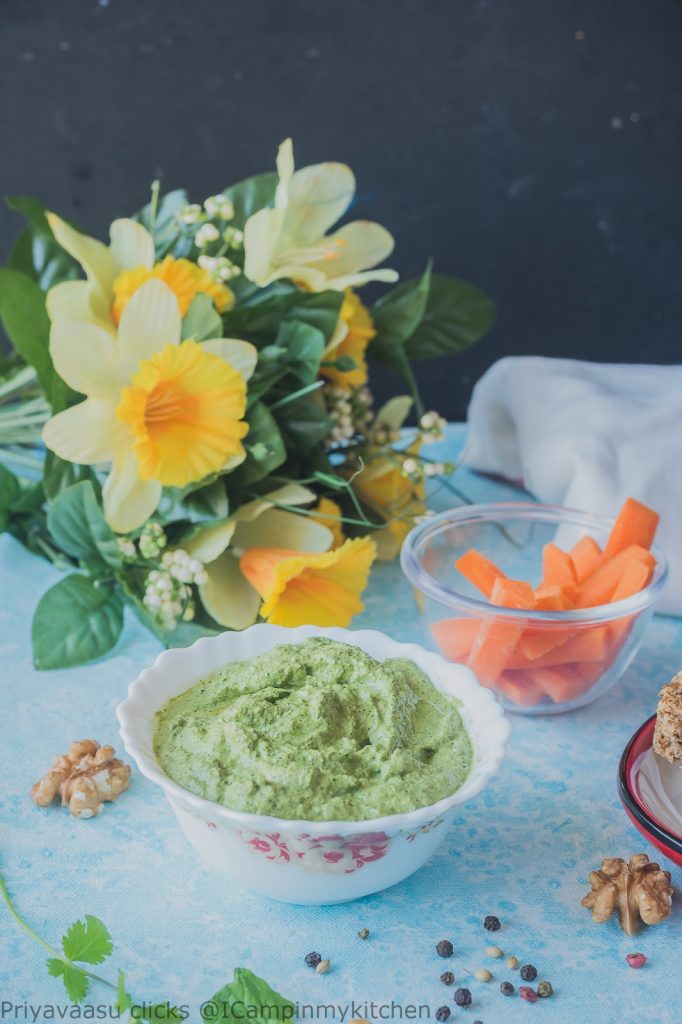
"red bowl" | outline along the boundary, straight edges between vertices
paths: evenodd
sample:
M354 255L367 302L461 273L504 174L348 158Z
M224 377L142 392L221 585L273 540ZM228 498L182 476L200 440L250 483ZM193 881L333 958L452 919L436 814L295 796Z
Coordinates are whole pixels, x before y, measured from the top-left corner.
M655 714L641 725L628 742L621 757L618 776L618 784L619 796L630 819L640 832L667 857L677 864L682 865L682 834L672 831L659 821L646 804L640 792L638 767L642 758L651 749L656 719Z

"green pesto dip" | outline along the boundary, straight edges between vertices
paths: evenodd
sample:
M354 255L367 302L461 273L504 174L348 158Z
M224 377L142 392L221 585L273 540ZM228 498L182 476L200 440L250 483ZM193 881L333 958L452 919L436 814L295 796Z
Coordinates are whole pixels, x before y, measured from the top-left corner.
M472 747L453 699L440 692L414 663L403 658L378 662L356 647L324 638L312 638L298 644L281 645L249 661L231 663L205 677L182 694L168 701L156 715L154 747L159 763L169 777L194 794L239 811L310 820L358 820L413 810L433 803L455 792L465 780L472 765Z

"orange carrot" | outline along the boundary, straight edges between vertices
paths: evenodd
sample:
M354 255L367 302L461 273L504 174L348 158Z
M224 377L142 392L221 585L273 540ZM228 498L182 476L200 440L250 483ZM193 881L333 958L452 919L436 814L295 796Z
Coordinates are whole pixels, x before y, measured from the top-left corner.
M577 604L578 608L592 607L610 602L621 578L626 568L631 561L639 561L650 567L652 571L655 565L655 559L647 549L638 545L631 545L599 566L580 586Z
M575 568L578 584L584 580L596 569L600 562L602 554L601 549L595 540L591 537L586 535L579 540L571 550L570 554Z
M575 635L575 626L554 628L532 628L527 630L519 642L518 649L529 661L533 661L565 642Z
M612 602L626 599L641 591L650 581L654 570L643 562L633 561L626 566L613 594ZM614 621L608 626L614 654L622 644L635 616L626 616L621 619Z
M455 562L455 566L469 582L482 592L486 597L490 598L496 578L505 577L504 573L490 560L472 547Z
M533 706L540 702L544 695L543 691L533 682L528 673L512 671L504 671L500 677L498 685L503 694L508 697L519 706Z
M524 624L495 620L490 618L482 621L468 659L469 665L484 685L494 685L498 679L523 632ZM491 603L504 607L531 610L534 606L534 595L531 586L527 582L511 580L501 576L495 581L491 594Z
M577 587L572 584L560 584L562 585L546 586L542 585L535 589L535 606L536 610L566 610L574 607L578 592Z
M567 664L562 666L550 667L528 673L532 684L536 686L556 703L562 703L577 699L591 686L594 680L588 673L583 673L579 664Z
M431 631L435 641L442 655L449 660L457 662L466 661L480 626L479 620L472 618L451 618L438 621L431 625Z
M652 509L630 497L624 503L619 513L604 550L604 562L608 560L634 545L644 548L649 549L653 541L660 518Z
M565 584L577 584L576 571L570 555L565 552L553 543L547 543L543 549L543 575L542 586L551 586Z
M608 645L608 632L605 626L594 626L580 630L572 629L569 638L545 653L533 659L529 659L520 649L513 652L507 659L507 667L511 669L531 669L562 665L572 661L597 662L604 660L607 655Z

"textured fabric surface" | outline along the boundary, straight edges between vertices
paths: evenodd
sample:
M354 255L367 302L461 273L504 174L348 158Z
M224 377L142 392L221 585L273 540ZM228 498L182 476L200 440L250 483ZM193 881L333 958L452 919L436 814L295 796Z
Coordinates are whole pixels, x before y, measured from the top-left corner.
M115 981L117 966L127 970L129 986L138 999L169 999L191 1006L191 1021L199 1020L198 1006L231 978L234 966L245 965L300 1003L340 1004L348 1018L370 1016L346 1006L351 1000L452 1006L454 1021L512 1024L536 1013L547 1024L678 1023L681 909L675 907L670 921L629 940L613 921L598 927L579 904L589 871L606 856L656 855L627 820L616 793L616 772L621 751L634 729L655 710L657 689L678 670L682 623L671 618L656 617L636 662L616 688L594 705L569 715L534 719L514 716L510 752L501 775L461 812L440 851L419 873L391 890L356 903L322 908L290 907L244 892L202 866L182 835L162 792L135 773L130 792L92 821L74 821L65 811L33 807L27 790L75 737L118 743L114 710L131 680L158 654L158 646L131 617L114 656L90 667L38 674L30 666L30 619L36 600L58 575L6 536L0 538L0 720L1 724L0 819L2 870L19 910L41 935L55 943L70 921L91 912L107 922L115 942L114 958L94 970ZM0 905L0 1000L36 1005L65 1004L59 981L47 976L44 951L22 933ZM373 574L365 612L354 625L380 628L400 640L421 639L411 592L396 564L379 566ZM491 942L530 964L553 983L557 995L534 1007L499 994L499 981L520 979L483 953ZM510 498L511 490L461 471L453 481L475 501ZM473 1006L465 1012L454 1006L453 991L438 980L445 968L473 992ZM320 977L304 965L303 956L314 949L334 962L330 973ZM447 444L432 449L434 455L452 457L462 444L463 428L451 428ZM643 951L650 962L638 972L625 965L625 953ZM454 957L446 962L435 954L435 943L445 937L454 943ZM481 925L486 914L498 914L503 929L492 936ZM487 986L466 973L488 965L496 978ZM96 985L87 1002L109 1006L110 992ZM442 489L432 504L444 508L452 498ZM363 925L372 931L366 943L355 936ZM673 868L673 881L680 887L682 872ZM344 1020L338 1008L327 1020Z
M605 515L615 515L628 495L649 504L662 516L657 538L669 560L669 577L660 605L662 611L682 616L682 535L678 526L682 501L682 476L679 471L682 428L682 366L608 365L540 357L508 357L498 361L475 386L469 411L469 434L466 461L472 468L522 482L539 500Z

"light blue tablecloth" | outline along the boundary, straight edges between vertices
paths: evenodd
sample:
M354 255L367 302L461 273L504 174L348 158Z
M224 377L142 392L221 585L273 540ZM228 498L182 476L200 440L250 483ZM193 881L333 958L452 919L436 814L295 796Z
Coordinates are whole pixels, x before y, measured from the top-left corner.
M56 943L65 925L89 912L103 918L115 939L115 953L98 971L115 980L117 966L125 969L135 997L188 1004L196 1021L199 1005L231 978L234 966L246 965L292 999L305 1003L346 1005L352 999L452 1007L454 1021L514 1024L535 1015L548 1024L667 1024L680 1022L680 908L667 923L628 940L614 921L598 927L580 905L588 874L604 856L655 855L627 820L616 794L616 771L621 752L632 731L655 710L657 689L680 667L682 621L657 617L636 662L616 688L594 705L573 714L537 719L514 716L511 750L501 775L461 813L461 825L427 866L403 884L357 903L316 909L281 905L239 890L201 865L183 836L161 792L136 773L130 792L93 821L75 821L65 811L33 807L28 789L75 737L118 743L115 709L130 681L158 654L158 644L130 617L115 656L90 667L40 674L32 669L29 638L31 615L39 596L58 574L6 536L0 538L0 687L2 738L0 786L2 869L20 912L47 938ZM60 982L47 976L44 951L30 941L0 907L0 999L16 1004L65 1004ZM419 627L410 591L397 564L378 566L372 578L365 612L354 625L379 628L401 640L419 640ZM557 995L534 1006L500 995L498 981L515 977L483 954L491 940L553 982ZM473 500L509 498L509 489L461 472L453 480ZM474 1005L467 1011L457 1008L438 976L447 967L474 993ZM333 961L331 973L320 977L303 965L303 956L315 949ZM462 444L462 428L451 428L447 442L432 453L452 457ZM435 955L434 944L447 936L455 943L455 957L448 964ZM489 986L476 982L465 973L487 963L497 976ZM643 971L628 969L623 956L637 949L650 958ZM504 928L492 937L481 926L485 914L500 916ZM110 1005L109 991L96 986L87 1001ZM372 931L366 943L355 936L363 925ZM33 1019L24 1017L5 1006L5 1019ZM445 507L450 499L441 491L434 506ZM672 878L679 888L682 876L678 868Z

